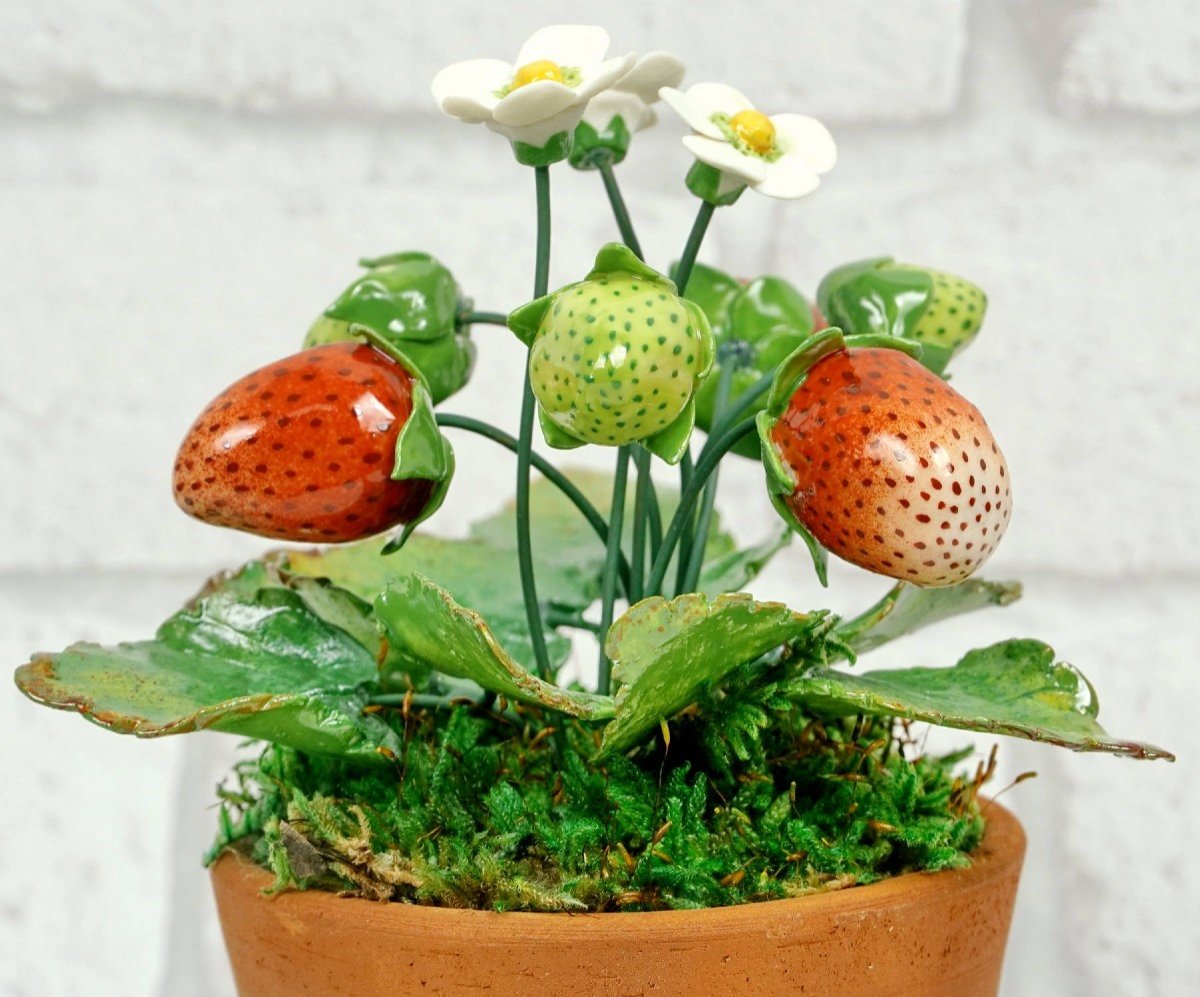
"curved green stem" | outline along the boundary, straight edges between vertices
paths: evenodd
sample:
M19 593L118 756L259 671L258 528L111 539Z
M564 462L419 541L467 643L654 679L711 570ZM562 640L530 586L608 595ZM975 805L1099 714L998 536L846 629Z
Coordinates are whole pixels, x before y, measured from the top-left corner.
M574 505L589 523L607 549L609 532L607 523L602 515L573 482L541 455L531 450L530 457L532 465ZM497 443L514 453L519 453L519 442L515 437L484 421L451 413L436 413L436 420L440 426L474 433ZM628 593L630 585L630 566L622 553L618 569L623 591Z
M532 549L530 518L530 473L532 461L532 436L536 405L527 363L525 373L518 439L516 497L516 530L517 552L523 599L532 646L539 676L546 681L553 680L536 586ZM547 294L550 250L550 191L548 166L535 167L537 215L537 231L534 297L539 298Z
M707 447L680 499L679 505L664 536L663 543L652 569L646 588L648 595L661 593L662 584L675 548L687 522L691 519L693 508L707 480L726 453L742 439L756 430L756 419L749 418L726 431L711 448Z
M716 207L707 201L701 201L700 207L690 232L681 258L675 272L675 282L679 295L684 294L701 245Z
M682 587L683 575L690 557L690 552L693 535L692 530L687 530L682 535L680 542L680 550L676 576L676 591ZM679 494L681 498L687 492L694 473L694 460L689 442L679 465L680 475L680 483ZM649 589L650 594L656 594L653 590ZM659 553L663 544L659 544ZM654 559L658 558L657 552Z
M609 694L611 682L611 664L604 652L604 642L613 617L616 588L616 568L621 550L626 485L630 453L630 445L625 445L618 448L609 524L609 536L602 582L602 612L600 625L597 635L600 646L598 669L599 673L597 691L602 695Z
M503 326L507 326L508 315L504 313L481 311L468 311L459 314L456 318L456 324L460 326L475 324L489 324Z
M630 584L627 588L627 594L631 604L641 600L645 570L645 559L646 537L649 515L648 506L655 504L650 475L650 453L643 447L638 446L634 450L633 458L637 476L635 499L631 552L630 556L631 574Z
M545 618L548 624L555 627L564 627L588 631L594 634L598 632L600 628L599 624L586 620L581 613L564 611L550 606L545 613Z
M721 414L720 418L714 418L711 430L709 434L709 440L719 437L724 430L740 421L745 414L752 409L761 397L770 389L776 373L772 371L762 377L738 397L737 401L726 411Z
M707 546L710 527L712 522L719 479L719 466L713 472L706 485L682 581L675 594L693 591L698 582ZM733 378L737 368L731 359L722 364L717 385L713 411L714 425L718 421L727 406Z
M643 253L633 227L629 213L615 176L611 162L604 162L598 168L617 224L623 241L639 259L643 259Z

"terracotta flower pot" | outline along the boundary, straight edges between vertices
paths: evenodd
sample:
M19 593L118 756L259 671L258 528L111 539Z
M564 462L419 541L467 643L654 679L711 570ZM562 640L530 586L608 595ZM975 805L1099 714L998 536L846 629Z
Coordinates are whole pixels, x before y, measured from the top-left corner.
M680 994L873 994L969 997L996 994L1025 845L1021 824L995 803L987 809L987 832L970 868L933 874L910 874L868 886L786 900L707 910L582 915L481 912L339 898L323 891L291 892L269 899L259 895L272 876L243 859L228 854L215 865L212 875L221 922L239 992L246 997L280 994L460 994L486 991L493 995Z

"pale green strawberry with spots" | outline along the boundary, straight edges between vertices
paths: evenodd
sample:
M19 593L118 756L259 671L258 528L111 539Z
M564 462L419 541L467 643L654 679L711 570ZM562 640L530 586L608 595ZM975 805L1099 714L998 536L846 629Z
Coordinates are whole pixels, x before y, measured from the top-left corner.
M941 375L950 360L970 344L982 328L987 306L986 295L978 286L958 276L912 264L900 264L887 257L851 263L836 269L823 279L818 290L818 305L830 324L851 335L893 335L920 343L922 347L921 364Z
M590 443L611 446L640 442L670 464L681 459L695 424L695 393L713 366L714 338L705 315L697 305L678 296L674 283L642 262L624 245L612 242L601 250L587 278L520 307L509 316L509 326L529 347L529 370L544 436L551 447L570 448Z

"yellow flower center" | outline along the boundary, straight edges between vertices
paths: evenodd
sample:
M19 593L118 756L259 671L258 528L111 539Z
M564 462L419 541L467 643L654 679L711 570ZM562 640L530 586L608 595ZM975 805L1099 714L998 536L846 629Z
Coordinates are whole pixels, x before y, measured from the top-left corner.
M564 74L562 68L551 60L537 60L521 66L517 69L511 84L511 91L536 81L551 80L560 83L564 82Z
M759 154L767 154L774 148L776 135L775 127L766 115L756 110L749 109L738 112L730 118L729 124L734 133L752 149Z

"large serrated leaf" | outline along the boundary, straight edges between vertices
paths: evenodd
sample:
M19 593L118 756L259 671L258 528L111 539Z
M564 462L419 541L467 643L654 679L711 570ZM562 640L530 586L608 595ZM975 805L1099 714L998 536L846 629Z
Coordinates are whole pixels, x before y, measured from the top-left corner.
M153 640L114 645L76 644L60 653L39 655L16 671L15 681L24 693L44 705L73 711L113 731L149 737L211 729L269 740L308 751L332 753L378 761L378 748L399 749L394 733L379 720L361 712L367 700L362 688L376 676L375 655L343 628L316 615L298 593L279 584L262 565L252 565L235 576L215 583L193 603L164 623Z
M573 716L598 720L612 714L612 698L563 688L536 678L506 652L481 615L456 603L450 593L418 574L410 574L394 583L376 599L375 609L393 653L432 665L439 673L472 681L484 689L515 700L540 705Z
M694 701L701 689L734 669L810 631L824 617L797 613L780 603L761 603L744 594L720 595L711 600L698 592L668 600L657 597L639 602L611 626L605 649L613 665L613 677L619 685L614 718L604 730L602 753L624 750L637 743L644 735Z
M900 582L891 588L882 599L863 613L838 627L834 634L856 653L864 653L893 640L948 618L992 606L1007 606L1021 597L1021 585L1015 582L992 582L976 579L970 579L957 585L941 588L923 588Z
M383 538L311 551L289 552L277 556L289 575L326 579L370 604L394 583L417 573L433 579L460 605L470 607L483 617L504 649L529 670L535 662L526 622L515 543L514 506L510 505L474 524L466 538L452 540L416 533L399 552L383 556ZM582 611L599 597L605 549L583 516L551 483L539 479L530 490L534 560L540 601L568 611ZM715 516L699 588L709 594L739 589L787 542L780 535L739 551L730 536L719 529ZM571 480L606 519L610 503L613 479L607 473L575 472ZM566 638L552 631L546 635L553 667L565 663L572 647ZM658 490L664 519L672 516L679 496L668 488ZM624 516L627 550L632 529L632 495Z
M1148 744L1111 738L1097 722L1098 704L1093 688L1071 664L1056 663L1053 649L1039 640L1017 639L970 651L953 668L911 668L848 674L821 667L790 680L787 694L818 712L894 716L955 728L1021 737L1083 751L1102 751L1145 759L1175 759L1171 753Z

